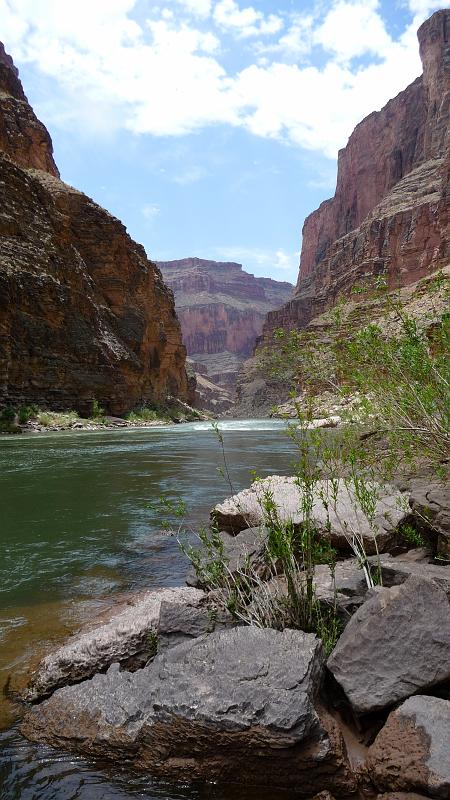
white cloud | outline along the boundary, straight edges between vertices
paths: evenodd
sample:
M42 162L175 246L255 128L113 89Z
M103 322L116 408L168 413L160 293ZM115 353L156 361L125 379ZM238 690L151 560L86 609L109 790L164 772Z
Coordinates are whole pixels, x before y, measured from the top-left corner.
M189 12L200 17L208 17L211 12L212 4L212 0L178 0L178 3L183 7Z
M145 204L141 210L142 215L148 220L151 221L157 217L160 213L161 209L157 204Z
M175 183L181 186L189 185L197 182L206 176L207 173L204 167L198 166L191 166L184 169L171 177L171 180Z
M409 0L408 5L411 12L420 17L423 21L431 12L448 7L448 0L437 0L437 2L433 2L433 0Z
M275 34L279 32L283 26L283 21L277 14L271 14L266 17L262 12L256 10L251 6L241 9L238 3L234 0L221 0L216 4L213 15L214 20L221 28L235 32L239 37L246 38L253 36Z
M298 271L298 253L290 253L282 248L275 250L270 250L258 248L232 246L234 247L219 247L215 250L217 259L241 263L246 270L272 273L277 272L286 273L279 276L280 280L296 279Z
M321 45L329 52L334 53L338 61L348 61L354 58L369 53L383 57L391 45L392 41L386 30L384 23L379 13L379 0L349 0L340 0L329 12L322 23L315 32L314 38L315 42Z
M259 47L259 51L274 52L278 52L282 55L292 58L299 58L310 53L313 43L313 30L314 16L311 14L294 14L291 19L289 26L285 33L281 36L276 44L263 45Z
M396 41L389 35L378 0L329 0L321 5L309 0L302 14L269 15L233 0L166 0L159 6L148 0L80 0L62 3L58 0L0 0L0 28L6 47L20 64L27 64L54 81L54 91L48 93L45 103L45 119L53 125L79 127L85 136L91 131L104 136L119 128L156 136L182 136L216 123L243 128L260 137L276 138L334 158L357 122L408 85L421 71L415 30L420 21L442 4L419 0L409 0L410 23ZM266 37L254 43L257 53L240 40L238 46L240 69L230 69L230 45L222 42L224 31L239 37ZM172 178L182 184L201 178L197 171L190 168ZM364 55L364 65L352 61Z

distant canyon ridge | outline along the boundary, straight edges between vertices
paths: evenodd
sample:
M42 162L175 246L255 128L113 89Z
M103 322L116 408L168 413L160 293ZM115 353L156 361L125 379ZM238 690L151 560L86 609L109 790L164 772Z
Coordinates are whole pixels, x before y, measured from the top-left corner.
M232 262L220 262L197 258L186 258L172 261L157 262L166 283L174 292L177 315L180 321L184 343L190 360L197 376L197 388L198 402L211 409L221 411L232 405L238 374L243 363L253 352L268 312L285 304L292 296L294 288L292 284L263 277L257 277L243 270L242 264Z

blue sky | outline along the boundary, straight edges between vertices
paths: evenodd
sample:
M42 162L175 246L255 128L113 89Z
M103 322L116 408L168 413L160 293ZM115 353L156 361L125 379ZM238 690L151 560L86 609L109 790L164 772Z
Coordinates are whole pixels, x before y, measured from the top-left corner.
M0 37L18 65L29 100L52 134L56 159L63 179L86 192L123 221L132 236L144 245L151 259L164 260L192 256L241 262L252 273L296 282L304 217L334 192L337 154L358 122L408 85L421 71L416 34L418 24L447 3L418 0L201 0L0 0Z

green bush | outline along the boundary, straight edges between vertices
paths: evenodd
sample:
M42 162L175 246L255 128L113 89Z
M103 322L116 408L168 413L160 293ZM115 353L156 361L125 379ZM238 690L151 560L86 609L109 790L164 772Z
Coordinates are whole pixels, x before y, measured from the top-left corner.
M0 417L0 421L4 423L9 423L13 422L16 416L17 412L15 408L11 406L6 406L1 412Z
M100 404L98 400L94 399L92 402L92 411L91 416L95 421L100 423L104 422L105 414L105 410Z
M38 410L37 406L33 405L28 406L21 406L18 413L19 424L25 424L36 417Z
M161 409L153 408L146 406L144 406L129 413L126 418L131 423L162 421L170 421L170 418L167 412Z

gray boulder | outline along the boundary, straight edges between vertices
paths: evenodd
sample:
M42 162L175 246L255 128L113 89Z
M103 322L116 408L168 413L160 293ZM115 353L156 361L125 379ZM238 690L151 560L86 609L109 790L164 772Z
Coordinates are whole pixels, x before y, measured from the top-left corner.
M450 609L446 594L432 581L412 575L400 586L372 590L368 599L356 612L349 622L328 661L328 667L346 694L355 712L362 715L391 705L419 691L436 685L450 678Z
M322 481L317 483L313 508L313 517L315 525L323 537L330 539L332 545L339 550L346 552L350 550L349 539L354 531L362 534L366 551L369 555L376 552L375 537L380 551L387 549L393 542L398 526L407 519L408 514L405 508L404 495L391 486L374 485L379 497L377 501L373 524L369 523L358 502L354 490L341 480L338 485L336 503L331 500L329 483ZM294 477L272 476L262 480L254 482L251 487L238 493L215 506L211 513L212 520L218 525L219 529L234 535L245 529L265 524L263 507L265 494L269 492L277 508L280 521L300 526L304 520L301 511L302 491ZM324 497L329 503L329 521L324 502Z
M334 588L339 595L347 597L361 597L365 595L368 589L363 572L359 565L357 559L347 559L336 563L334 571L334 583L331 568L327 565L317 565L315 568L315 574L316 594L319 599L333 598Z
M236 620L227 612L218 609L214 603L214 599L211 594L206 599L207 603L197 604L183 602L181 603L163 601L161 604L157 632L157 649L158 653L169 647L173 647L184 641L202 636L215 630L219 630L226 627L236 626Z
M222 540L224 548L224 555L227 562L227 566L232 575L236 575L239 570L245 569L249 566L257 571L262 573L264 570L264 554L267 536L264 526L242 530L238 535L232 536L226 532L222 532L219 534ZM192 567L187 574L186 583L190 586L205 587L206 583L196 572Z
M443 558L450 562L450 494L448 484L437 483L421 480L413 481L409 502L412 511L422 524L424 530L432 533L436 540L436 552Z
M357 559L347 559L336 563L334 571L334 582L331 568L327 565L316 565L315 570L315 594L318 601L326 606L335 608L342 623L346 625L353 614L364 602L367 596L368 589L363 572L359 565Z
M401 706L391 713L385 725L370 748L367 763L367 768L371 778L379 790L424 792L428 796L447 800L450 796L450 701L434 697L417 695L406 700Z
M424 795L415 793L405 792L389 792L387 793L379 794L375 800L430 800L429 795L428 797Z
M450 599L450 566L445 564L431 563L430 557L425 549L421 548L395 557L385 554L380 555L380 564L383 586L390 587L403 583L409 576L414 575L427 578L435 582L447 595ZM373 566L378 565L378 559L373 556L370 560Z
M115 664L104 674L78 685L60 689L38 707L32 706L23 721L22 732L30 738L96 757L117 758L137 769L165 778L220 780L258 786L295 787L299 796L310 796L321 789L354 790L339 731L331 718L315 706L322 673L324 657L322 646L314 635L291 630L279 631L247 627L218 632L184 643L165 651L146 667L134 673L122 672Z
M80 633L74 636L65 644L48 654L41 662L32 677L27 689L23 694L25 700L35 702L47 696L60 687L79 682L107 669L113 662L127 668L131 668L144 665L155 652L154 637L158 627L161 603L168 603L182 604L191 609L197 608L204 603L206 596L201 590L184 587L174 588L157 589L137 596L121 606L111 618L98 620Z

